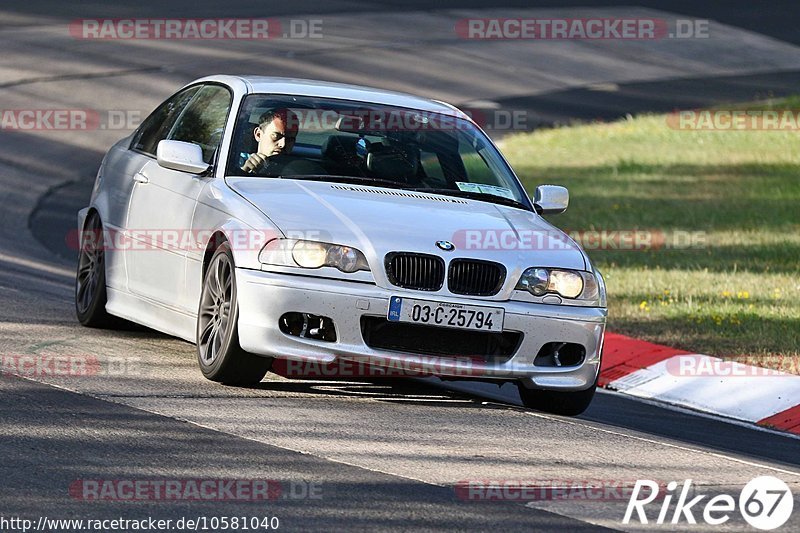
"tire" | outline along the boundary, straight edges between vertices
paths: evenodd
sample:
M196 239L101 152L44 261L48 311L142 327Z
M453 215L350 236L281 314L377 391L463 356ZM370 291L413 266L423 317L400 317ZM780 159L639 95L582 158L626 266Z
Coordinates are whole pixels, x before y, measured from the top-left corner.
M108 314L105 307L107 302L103 230L101 220L97 212L92 212L85 223L80 245L75 287L75 306L77 318L84 327L103 328L115 327L118 323L118 319Z
M203 374L209 380L232 385L253 385L261 381L271 367L273 359L268 357L261 357L244 351L239 344L238 329L238 319L239 315L233 255L228 244L223 242L216 250L210 261L204 277L198 313L196 337L198 363Z
M589 406L595 394L597 381L590 388L580 391L559 391L536 389L529 389L520 383L518 383L519 394L525 407L553 414L565 416L576 416L582 414Z

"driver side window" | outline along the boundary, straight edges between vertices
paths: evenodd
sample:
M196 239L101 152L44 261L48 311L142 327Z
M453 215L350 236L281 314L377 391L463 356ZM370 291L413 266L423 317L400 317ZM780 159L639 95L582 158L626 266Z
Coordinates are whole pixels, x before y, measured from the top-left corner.
M212 164L216 151L219 146L227 117L231 106L232 96L230 92L222 86L214 85L207 85L198 92L177 120L166 139L193 143L202 147L204 163Z
M145 120L135 134L129 149L140 151L150 155L155 156L158 143L165 139L176 119L199 90L199 85L184 90L175 95L160 106L150 115Z

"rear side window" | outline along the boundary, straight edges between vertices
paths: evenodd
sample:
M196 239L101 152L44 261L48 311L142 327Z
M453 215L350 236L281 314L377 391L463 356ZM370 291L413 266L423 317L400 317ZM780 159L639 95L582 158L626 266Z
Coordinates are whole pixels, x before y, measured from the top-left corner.
M144 152L155 156L158 142L166 138L174 122L190 101L200 89L199 85L186 89L176 94L156 109L143 123L134 135L130 148Z
M204 162L211 164L215 153L220 143L226 120L231 106L232 98L231 93L225 88L215 85L209 85L202 88L185 108L177 120L166 138L170 140L175 140L197 144L202 148Z

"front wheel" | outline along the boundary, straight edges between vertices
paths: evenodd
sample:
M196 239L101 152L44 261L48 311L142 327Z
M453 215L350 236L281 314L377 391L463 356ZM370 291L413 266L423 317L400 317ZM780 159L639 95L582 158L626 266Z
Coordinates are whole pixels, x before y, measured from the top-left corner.
M197 321L197 352L199 365L204 376L209 380L236 385L252 385L261 381L271 366L273 359L254 355L243 350L239 345L238 330L238 310L234 263L232 253L227 243L222 243L215 252L208 266L204 279Z
M75 305L77 318L82 325L89 327L102 328L118 326L116 319L107 313L105 308L107 301L103 229L101 219L97 212L92 212L87 219L81 237L75 288Z
M559 391L535 389L529 389L520 383L518 383L519 394L525 407L553 414L567 416L577 416L584 412L590 404L595 394L596 388L596 382L590 388L580 391Z

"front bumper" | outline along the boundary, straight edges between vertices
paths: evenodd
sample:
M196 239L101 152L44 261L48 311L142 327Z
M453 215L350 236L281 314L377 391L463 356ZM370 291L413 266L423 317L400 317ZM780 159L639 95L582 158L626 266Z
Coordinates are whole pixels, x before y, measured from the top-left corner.
M606 309L539 304L513 301L500 302L469 298L431 297L417 291L386 289L369 284L236 268L236 276L239 310L239 338L242 348L252 353L291 360L331 363L337 360L362 361L392 368L400 368L405 363L411 363L417 368L442 376L521 381L526 387L565 390L582 390L594 385L599 370L606 317ZM361 329L361 316L387 317L390 296L399 296L457 303L501 307L505 309L504 330L523 332L524 337L514 355L502 363L483 362L456 357L427 357L423 354L373 349L365 343ZM279 319L286 312L306 313L330 317L335 325L338 340L332 342L288 335L279 330ZM534 361L542 346L550 342L570 342L585 346L586 354L581 365L569 367L537 366Z

